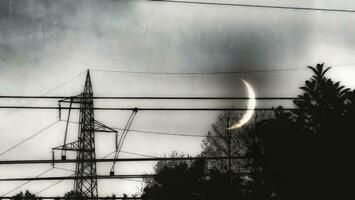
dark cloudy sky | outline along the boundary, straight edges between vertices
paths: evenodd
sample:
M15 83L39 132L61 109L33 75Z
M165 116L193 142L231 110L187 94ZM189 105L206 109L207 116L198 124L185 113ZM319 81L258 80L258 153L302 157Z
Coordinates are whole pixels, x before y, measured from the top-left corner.
M138 0L74 0L13 0L13 5L10 10L9 0L0 0L0 95L74 95L79 93L83 86L85 70L91 68L95 95L132 96L245 96L245 90L240 79L246 79L252 84L258 96L294 96L298 94L298 88L310 73L304 67L322 62L335 67L331 72L331 76L349 87L355 87L355 36L355 14L345 13L255 8L167 3ZM218 113L211 112L205 113L188 112L168 113L154 113L144 112L138 114L132 128L138 129L201 134L205 134ZM0 110L0 152L6 149L58 119L58 114L54 111L18 111ZM201 138L186 138L148 135L135 133L129 133L124 150L160 156L175 150L195 155L200 151ZM21 159L50 158L50 148L61 144L65 123L59 122L41 135L0 157L0 159ZM268 4L287 6L299 6L344 9L355 9L355 3L350 0L337 1L333 0L280 0L264 1L227 0L223 2ZM115 106L228 106L243 105L232 101L222 102L156 102L146 101L124 102L100 101L96 105ZM125 74L104 71L191 72L241 71L284 69L299 68L299 70L233 74L197 75ZM120 193L132 193L139 192L139 182L120 181L100 181L99 190L102 195L110 194L118 189ZM11 167L0 166L0 177L17 176L34 176L51 166L40 166L24 168L19 166ZM129 116L129 112L97 112L96 116L99 120L115 127L122 127ZM113 150L113 137L109 135L99 134L97 139L98 157L102 156ZM138 165L120 164L116 173L135 173L152 172L152 163ZM58 195L72 188L72 182L66 181L40 195ZM43 105L56 105L54 101L9 101L1 100L0 104ZM53 182L31 183L22 188L37 192ZM21 183L0 183L0 195L14 187ZM51 170L47 175L70 175L70 171ZM107 175L110 165L103 165L99 167L98 173ZM72 125L71 140L75 140L76 126ZM68 164L67 169L75 169Z

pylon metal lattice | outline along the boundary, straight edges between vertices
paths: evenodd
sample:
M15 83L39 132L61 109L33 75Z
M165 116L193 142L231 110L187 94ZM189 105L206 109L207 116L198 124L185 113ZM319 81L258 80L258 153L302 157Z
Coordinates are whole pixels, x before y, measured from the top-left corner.
M98 189L96 169L95 140L95 132L111 132L117 135L117 131L94 119L94 113L93 90L89 70L87 73L83 92L79 95L60 100L59 103L59 108L62 103L70 103L64 138L64 144L58 147L53 148L53 159L54 157L54 150L62 150L62 159L66 159L66 151L77 151L77 158L75 174L74 189L75 199L83 199L88 198L93 199L97 199L98 193ZM71 110L73 102L80 105L79 118L78 140L74 142L66 143ZM61 110L59 110L59 115L61 118Z
M98 193L98 189L96 175L96 165L95 158L96 160L95 149L95 133L94 128L95 124L94 115L93 93L90 75L89 70L86 77L84 89L80 97L80 111L79 124L78 145L79 149L77 152L77 158L78 162L76 164L75 178L74 188L75 194L87 197L93 198L97 197ZM89 179L82 177L90 177Z

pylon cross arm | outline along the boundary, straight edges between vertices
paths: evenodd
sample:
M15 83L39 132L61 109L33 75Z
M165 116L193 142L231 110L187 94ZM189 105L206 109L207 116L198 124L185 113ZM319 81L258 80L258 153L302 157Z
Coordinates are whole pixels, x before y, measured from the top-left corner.
M94 120L94 131L99 132L107 132L118 133L118 131L111 128L96 120Z
M56 150L74 151L92 151L90 150L80 148L80 141L74 141L76 142L72 142L64 145L62 145L51 149Z

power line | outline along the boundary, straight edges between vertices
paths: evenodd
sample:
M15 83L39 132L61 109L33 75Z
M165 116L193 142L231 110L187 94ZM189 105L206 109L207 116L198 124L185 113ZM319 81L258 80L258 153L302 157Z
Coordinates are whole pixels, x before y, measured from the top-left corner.
M272 72L286 71L303 70L307 68L287 68L285 69L280 69L260 70L256 70L236 71L225 71L205 72L159 72L139 71L119 70L104 70L94 69L91 71L103 72L116 73L135 74L140 74L159 75L206 75L233 74L242 74L253 73Z
M225 111L229 110L238 111L244 111L248 110L263 111L286 110L295 110L295 108L256 108L252 109L248 108L199 108L188 108L180 107L182 108L161 107L143 107L139 108L135 107L134 108L126 107L97 107L91 108L69 107L47 106L0 106L0 109L37 109L46 110L67 109L71 109L75 110L84 109L105 110L110 110L115 111L113 110L119 111L117 110L124 111L130 110L145 111Z
M56 182L55 183L50 185L35 193L36 195L49 189L59 184L65 180L60 180ZM112 154L116 152L117 151L114 151L102 157L102 159L104 159L111 155ZM72 171L76 172L74 170L64 169L65 168L54 167L54 168L63 170L68 171ZM74 173L69 176L71 176L75 175L75 173ZM43 197L42 198L43 200Z
M64 81L52 88L48 90L40 96L39 97L47 95L63 86L67 84L68 82L73 80L77 78L85 72L86 71L84 71L80 72L79 74L77 74L74 76ZM10 111L6 113L5 112L5 116L13 112L15 111ZM24 106L28 104L29 103L25 103Z
M68 169L59 167L54 167L52 168L58 169L64 171L75 172L75 170Z
M7 153L21 145L26 142L37 136L54 125L60 121L58 120L54 122L43 128L37 132L25 139L21 141L15 145L4 151L0 153L0 157L1 156Z
M112 196L110 197L85 197L85 199L89 199L110 200L114 199L121 200L139 200L143 198L135 196L127 197L120 197ZM67 197L51 196L41 196L43 197L38 197L38 199L50 199L52 200L57 198L64 199L72 200L74 198L72 197ZM5 197L1 197L1 199L14 199L14 197L7 196Z
M164 132L153 131L143 130L129 129L129 131L134 132L140 133L155 134L162 135L177 136L194 137L199 137L199 138L203 137L201 138L207 137L207 135L191 134L178 133ZM122 128L121 128L115 128L113 129L122 130ZM213 135L212 137L214 137ZM218 137L217 135L216 137Z
M44 96L56 90L65 85L69 83L69 81L71 81L77 78L83 74L83 73L87 71L85 70L81 72L62 82L55 87L50 89L43 94L42 96Z
M36 195L53 187L64 181L65 180L60 180L54 183L49 186L48 186L37 192L34 194ZM42 197L41 199L43 199Z
M142 71L121 70L115 70L95 69L91 69L92 71L103 72L115 73L134 74L138 74L159 75L217 75L222 74L220 75L227 74L238 74L259 73L280 72L287 71L291 71L308 70L308 68L306 67L294 67L282 68L278 67L280 68L263 69L255 70L249 70L229 71L224 71L204 72L162 72ZM355 64L351 63L347 63L349 64L344 64L334 65L330 67L332 68L345 67L350 66L354 66Z
M125 151L121 150L122 153L133 155L136 155L149 158L157 158L159 157L149 155L143 154L132 152Z
M203 138L208 136L206 135L194 134L178 133L164 132L154 131L142 130L132 129L128 129L128 131L133 132L139 133L156 134L161 135L178 136L195 137ZM112 129L121 131L125 130L122 128L112 127ZM72 121L68 121L70 122L68 123L79 124L79 122ZM212 135L209 137L218 137L220 136L216 136ZM64 120L62 121L66 121L68 120Z
M126 174L122 174L120 175L106 175L86 176L82 176L82 178L87 179L93 178L98 179L127 179L144 178L142 179L155 178L156 176L156 174L132 174L128 175ZM35 178L31 177L13 178L2 178L1 177L0 182L21 181L27 180L34 181L39 181L58 180L72 180L76 178L77 177L69 176L52 176L50 177L39 177ZM242 173L246 174L249 172L243 172Z
M345 9L322 8L320 8L302 7L290 6L282 6L270 5L250 4L227 3L208 2L202 1L186 1L166 0L145 0L147 1L151 1L169 3L189 4L211 5L218 6L226 6L243 7L262 8L277 9L296 10L313 11L332 12L340 12L351 13L355 13L355 10Z
M150 155L143 154L132 152L121 150L121 152L127 154L131 155L135 155L149 158L158 158L158 157ZM65 171L75 172L75 170L67 169L66 168L54 167L55 169L59 169ZM111 152L110 154L112 154Z
M0 152L0 156L1 156L9 152L19 146L42 133L43 132L53 126L60 121L58 120L56 120L56 121L52 123L35 133L29 137L25 139L13 146L6 150L1 153ZM2 196L6 195L31 182L31 180L28 180L28 181L18 186L4 194ZM37 178L44 174L53 169L54 168L51 168L47 170L36 176L36 178Z
M12 189L4 194L0 196L0 199L4 197L2 196L4 196L18 189L31 182L33 180L27 180L26 182ZM44 174L52 170L53 169L52 167L48 169L36 176L35 178L38 178Z
M50 185L35 193L35 195L36 195L49 189L59 184L65 180L60 180ZM53 167L53 168L65 171L74 172L76 171L74 170L67 169L65 168L57 167ZM123 179L119 179L122 180L128 181L141 182L145 182L140 180L125 179L121 178ZM142 154L138 154L130 152L122 151L122 153L126 153L131 154L138 155L142 156ZM117 151L114 151L110 153L103 157L104 158L105 158L112 154L116 152ZM74 173L69 176L70 177L72 176L76 173ZM41 198L43 199L42 196Z
M58 180L72 180L76 178L77 177L71 176L57 176L53 177L32 177L12 178L0 178L0 182L17 181L39 181ZM89 179L93 178L100 179L118 179L137 178L153 178L156 176L153 174L134 174L132 175L106 175L86 176L82 176L83 179Z
M178 97L180 96L172 96L168 97L162 96L95 96L91 98L93 99L112 100L247 100L252 98L248 97L218 97L198 96L194 97L184 96ZM22 95L0 95L0 99L70 99L70 97L68 96L50 96ZM300 99L297 97L256 97L252 99L260 100L291 100Z
M59 167L54 167L55 169L59 169L65 171L71 172L75 172L75 170L68 169ZM141 182L143 181L137 180L125 179L123 178L119 180L129 181L140 182ZM121 151L122 153L126 153L131 154L144 156L141 154L136 154L134 153ZM145 155L145 156L149 157L153 157L151 156ZM73 174L71 175L69 176L71 176L75 175ZM60 180L63 181L65 180Z
M247 159L247 157L243 156L236 156L228 157L218 156L216 157L173 157L143 158L114 158L96 159L92 161L95 162L115 162L113 161L120 162L140 162L159 161L167 161L188 160L216 160L231 159L229 158L236 159ZM79 161L76 159L67 159L65 160L0 160L0 165L4 165L23 164L46 164L65 163L75 163ZM82 161L88 161L86 160L79 160Z
M194 137L202 138L209 137L219 137L221 136L213 135L203 135L199 134L185 133L181 133L163 132L159 131L143 130L132 129L128 129L128 131L133 132L140 133L155 134L160 135L177 136ZM122 128L112 127L112 129L121 131L125 130ZM79 122L71 121L68 123L79 124ZM63 121L67 121L68 120L61 120Z

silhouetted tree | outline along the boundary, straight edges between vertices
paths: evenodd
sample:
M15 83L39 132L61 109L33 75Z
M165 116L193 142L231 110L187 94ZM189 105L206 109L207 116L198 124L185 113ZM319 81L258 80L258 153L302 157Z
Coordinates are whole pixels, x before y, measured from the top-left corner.
M66 193L65 192L63 200L82 200L86 199L83 195L79 193L79 194L74 191L70 191Z
M300 88L304 93L298 96L300 98L294 101L295 105L297 106L297 110L294 111L294 117L296 122L300 124L303 131L307 134L318 134L321 130L321 126L332 120L336 120L340 116L344 114L349 95L350 89L344 86L340 85L340 82L334 82L329 78L325 76L330 67L324 69L324 64L318 64L315 68L310 66L309 67L314 73L311 79L306 81L304 86Z
M212 129L204 141L202 156L218 156L231 157L235 156L244 157L248 157L243 159L219 160L213 161L208 163L209 169L223 173L232 179L240 181L238 183L234 181L233 184L234 189L238 188L239 196L246 198L261 199L270 198L270 195L275 191L269 182L265 181L265 177L269 171L266 170L266 158L261 139L258 135L256 129L256 125L269 118L273 115L266 112L255 114L254 119L240 128L231 130L228 128L240 120L240 114L235 111L225 111L219 115L216 121L212 126Z
M245 138L245 134L252 126L248 125L243 127L239 129L228 129L233 125L238 122L241 116L238 112L234 111L225 111L220 114L217 118L216 122L212 125L212 129L208 133L207 137L203 140L203 149L202 156L219 157L225 157L244 156L247 151ZM217 170L221 172L225 172L230 171L239 172L243 171L243 167L245 164L245 162L239 159L228 159L226 160L213 160L208 163L208 167L211 169Z
M28 191L26 191L24 195L21 191L19 194L18 194L12 197L14 198L11 199L16 200L38 200L40 199L33 194Z
M332 197L334 199L344 198L345 194L351 192L351 185L346 180L352 172L352 157L354 136L355 110L355 92L328 78L326 74L330 68L324 69L324 64L319 64L315 67L309 67L315 74L300 88L303 93L294 101L296 108L292 111L284 111L281 106L272 114L257 120L240 129L232 130L227 129L238 120L239 116L236 112L230 111L220 114L204 142L202 156L245 156L249 158L238 161L234 159L205 163L178 161L180 162L171 161L159 162L156 168L157 177L149 182L143 192L143 197L148 200L173 199L198 199L202 200L217 199L243 199L253 200L276 199L319 199Z
M199 185L199 178L203 177L203 168L200 168L191 161L159 161L155 167L155 172L157 175L153 180L149 179L146 180L147 184L143 191L142 199L150 200L177 199L194 199L194 192ZM171 157L183 156L174 152Z
M293 168L297 168L299 151L299 142L301 139L291 118L291 113L286 112L280 107L275 110L273 115L256 123L253 131L249 132L251 142L249 142L247 156L250 162L249 165L251 170L249 176L251 180L248 185L249 194L251 199L289 199L285 198L290 193L289 189L291 184L289 181L294 174Z
M354 128L352 120L355 116L351 109L354 102L354 92L337 82L335 82L326 76L327 71L331 68L324 69L324 64L319 64L315 67L309 67L314 73L311 79L305 81L305 86L301 87L304 93L298 97L301 98L294 101L297 108L293 113L293 120L299 126L300 132L305 138L300 144L303 146L301 151L303 159L299 161L305 163L304 167L299 168L307 182L303 183L304 188L303 192L314 198L325 197L329 198L332 195L341 195L344 187L341 175L350 154L344 147L351 145L348 141L352 141Z
M206 171L206 163L203 159L191 162L181 161L176 162L174 161L166 161L158 163L159 167L155 167L157 176L152 180L147 181L147 185L143 190L142 198L145 200L161 200L165 199L178 200L184 199L189 200L208 200L232 198L239 199L242 195L239 188L240 178L234 173L230 171L221 173L217 170Z

